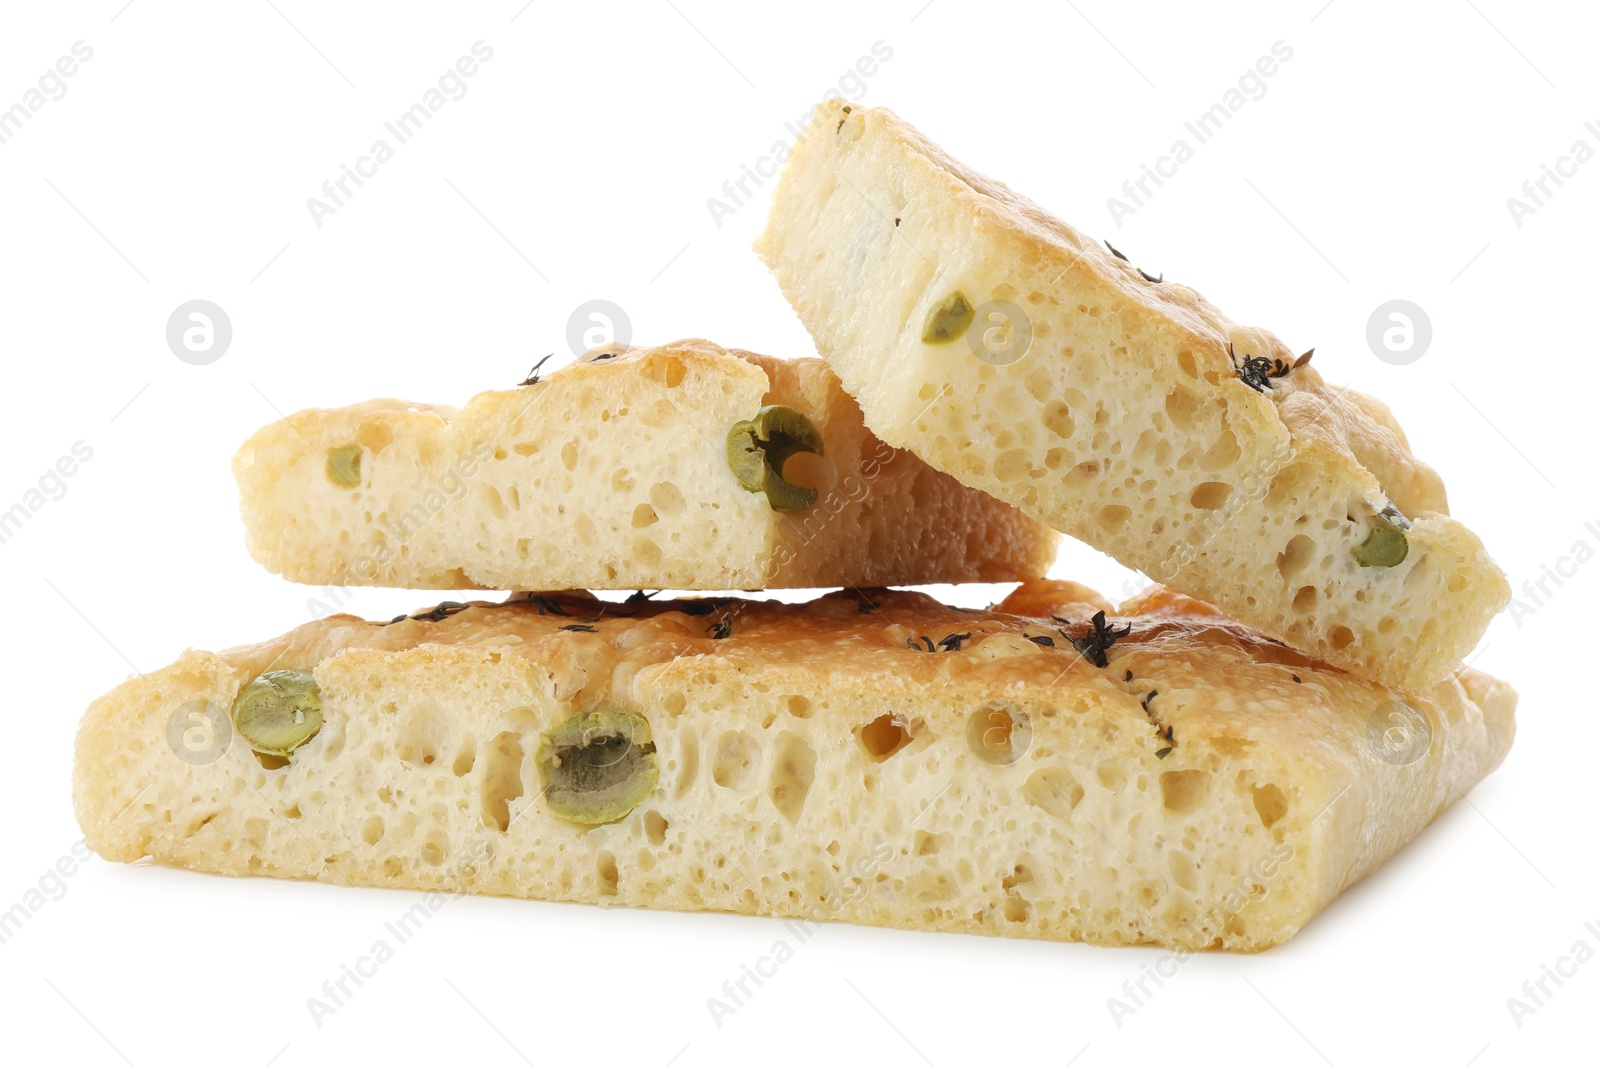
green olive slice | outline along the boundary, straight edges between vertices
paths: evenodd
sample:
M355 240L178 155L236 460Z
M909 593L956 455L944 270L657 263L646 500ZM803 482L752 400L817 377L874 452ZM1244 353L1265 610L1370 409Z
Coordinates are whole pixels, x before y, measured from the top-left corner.
M553 815L580 825L600 825L621 820L654 791L659 778L650 725L641 717L620 709L599 709L572 715L542 734L535 758L543 795Z
M319 688L310 672L295 670L273 670L259 675L240 690L233 707L234 727L255 752L287 759L292 752L316 735L323 723Z
M1408 540L1403 528L1396 524L1385 513L1380 513L1375 519L1365 539L1351 550L1361 567L1394 567L1403 562L1409 551Z
M816 490L789 483L776 474L768 472L764 488L771 508L776 511L785 512L805 510L813 505L817 495Z
M738 482L747 489L754 492L763 491L768 470L766 454L757 438L753 420L745 420L735 424L728 434L726 446L727 461Z
M948 343L964 336L975 314L973 306L963 292L956 291L929 310L922 332L922 342L932 345Z
M342 446L331 449L327 455L325 474L332 483L343 488L358 488L361 483L361 449L357 446Z
M729 432L726 443L726 457L730 468L741 485L751 492L765 492L772 509L782 511L798 511L810 507L816 500L816 490L787 482L783 477L784 463L792 456L801 452L820 455L824 450L821 434L806 416L791 408L779 404L762 407L754 418L736 423Z

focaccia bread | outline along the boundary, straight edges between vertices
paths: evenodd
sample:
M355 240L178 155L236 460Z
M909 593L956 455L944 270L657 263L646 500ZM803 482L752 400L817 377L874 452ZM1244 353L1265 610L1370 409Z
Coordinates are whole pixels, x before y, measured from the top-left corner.
M1009 581L1044 575L1054 558L1059 535L1008 506L884 444L863 427L859 409L820 359L780 360L691 339L644 350L610 345L522 387L479 394L461 410L384 400L333 410L306 410L260 429L233 460L250 552L269 570L304 583L448 589L632 588L727 589ZM740 425L764 431L764 443L730 456L730 432ZM730 463L745 460L744 483Z
M818 132L798 143L775 189L771 218L756 248L878 436L1170 586L1223 607L1231 616L1322 659L1389 684L1425 687L1452 673L1509 598L1509 585L1473 533L1449 515L1444 488L1436 473L1416 458L1388 408L1374 399L1326 385L1317 370L1268 332L1234 324L1190 287L1146 273L1002 185L968 170L891 113L832 101L822 106Z
M216 873L687 910L702 909L934 930L1195 949L1259 950L1287 939L1343 889L1367 874L1500 762L1512 741L1514 692L1472 669L1422 692L1401 694L1316 662L1222 617L1215 609L1156 588L1115 616L1097 594L1066 582L1034 582L988 612L953 609L915 592L836 593L799 605L729 599L603 603L582 594L543 594L500 604L446 605L390 625L337 616L226 654L190 651L170 667L127 682L89 707L78 734L73 797L87 843L107 859L156 861Z

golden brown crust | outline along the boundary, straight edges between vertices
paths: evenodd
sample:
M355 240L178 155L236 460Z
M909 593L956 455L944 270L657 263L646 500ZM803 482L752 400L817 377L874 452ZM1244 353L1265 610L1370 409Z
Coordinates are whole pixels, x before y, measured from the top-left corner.
M91 706L79 734L73 796L89 845L112 859L147 857L195 869L597 902L838 918L871 924L1191 948L1261 949L1288 937L1347 885L1367 873L1500 761L1510 744L1514 693L1472 670L1422 693L1397 693L1309 659L1189 599L1155 589L1102 621L1109 638L1086 642L1105 600L1073 582L1025 584L995 611L955 610L916 592L845 591L796 605L733 598L607 603L577 591L524 597L504 604L445 605L389 625L338 616L223 655L190 652L170 668L131 681ZM621 823L572 828L544 809L529 761L542 733L571 713L617 706L650 722L662 774L656 791ZM267 769L237 742L201 765L174 756L172 717L198 700L229 708L241 685L269 668L314 671L328 723L284 768ZM995 713L1013 755L991 758ZM1397 729L1407 746L1399 759L1380 738Z

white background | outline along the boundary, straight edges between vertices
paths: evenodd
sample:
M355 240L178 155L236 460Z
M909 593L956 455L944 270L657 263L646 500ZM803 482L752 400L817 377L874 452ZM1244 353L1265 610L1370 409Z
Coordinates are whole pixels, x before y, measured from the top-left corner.
M1600 548L1591 394L1597 379L1591 317L1600 161L1585 164L1518 226L1506 202L1581 139L1600 149L1594 14L1585 4L1348 0L1240 4L750 3L314 4L304 0L6 5L0 17L0 109L15 103L80 39L94 54L0 149L0 358L4 359L0 510L19 502L79 440L94 453L0 550L6 597L5 822L0 910L23 900L79 838L69 801L71 741L82 707L130 673L161 667L188 645L213 649L274 635L309 618L312 591L266 575L245 554L228 460L244 436L284 412L384 395L450 403L517 381L548 351L565 360L568 315L595 297L624 307L636 342L695 336L785 356L811 353L811 342L748 247L764 216L768 189L717 226L706 204L881 41L893 55L845 94L895 109L959 157L1297 348L1316 347L1323 376L1385 397L1450 487L1453 511L1484 536L1529 610L1496 621L1474 661L1522 690L1518 740L1504 767L1284 946L1262 955L1196 957L1119 1027L1106 1004L1162 952L828 927L735 1015L714 1024L705 1001L783 935L777 922L473 898L456 900L319 1029L304 1004L415 901L414 895L83 862L0 949L0 1038L9 1062L281 1064L384 1061L714 1063L1135 1063L1163 1054L1200 1062L1498 1064L1592 1062L1600 962L1587 963L1518 1027L1505 1002L1600 926L1595 830L1594 613L1600 561L1525 592L1580 541ZM494 50L466 87L319 229L305 206L480 39ZM1105 204L1281 40L1294 53L1214 139L1119 227ZM216 301L232 319L232 347L207 367L180 363L163 336L172 309L194 297ZM1426 309L1434 339L1417 362L1391 366L1367 347L1368 315L1395 297ZM1120 597L1138 581L1087 547L1068 545L1057 570ZM381 618L439 599L425 592L357 590L344 609ZM986 604L996 590L966 588L961 603Z

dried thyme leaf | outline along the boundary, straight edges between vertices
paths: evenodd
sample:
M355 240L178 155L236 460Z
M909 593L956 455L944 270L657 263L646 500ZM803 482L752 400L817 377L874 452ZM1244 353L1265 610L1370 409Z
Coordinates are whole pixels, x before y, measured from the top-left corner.
M440 622L445 618L466 609L469 605L459 602L444 601L428 611L408 616L411 620Z
M540 615L551 614L564 617L569 617L569 613L558 603L549 597L542 595L534 595L531 599Z
M1095 666L1103 668L1108 666L1107 651L1121 638L1131 633L1131 624L1126 624L1119 630L1112 626L1107 625L1104 611L1097 611L1092 618L1090 629L1082 636L1068 638L1074 647Z
M1116 258L1129 266L1134 266L1127 256L1107 240L1103 242L1105 246ZM1141 268L1134 267L1135 271L1146 281L1156 285L1164 280L1164 274L1153 276Z
M1280 359L1257 356L1246 357L1242 363L1238 360L1231 342L1227 348L1237 375L1247 385L1260 393L1275 390L1271 380L1287 375L1293 368Z
M549 359L553 358L554 353L552 352L536 362L525 379L518 386L529 386L538 384L542 379L540 374L540 370Z

